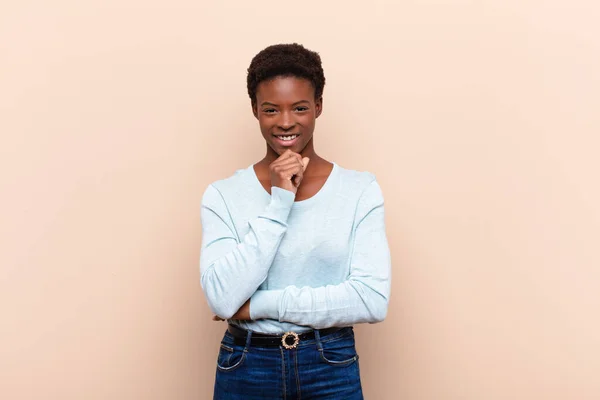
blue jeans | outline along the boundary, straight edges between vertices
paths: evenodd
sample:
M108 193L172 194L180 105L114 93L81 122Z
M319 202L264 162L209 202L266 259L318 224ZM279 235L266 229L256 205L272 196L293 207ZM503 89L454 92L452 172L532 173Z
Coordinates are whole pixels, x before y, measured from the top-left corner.
M214 400L303 399L359 400L363 399L360 377L358 357L355 346L353 327L347 327L321 338L316 330L314 339L301 341L295 349L287 349L282 346L276 347L261 347L250 345L248 339L245 346L235 344L232 335L226 331L222 340L218 356L214 393Z

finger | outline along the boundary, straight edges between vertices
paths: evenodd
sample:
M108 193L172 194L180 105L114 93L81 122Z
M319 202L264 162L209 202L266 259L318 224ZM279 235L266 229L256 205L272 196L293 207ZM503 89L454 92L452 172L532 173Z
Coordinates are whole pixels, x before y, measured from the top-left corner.
M294 152L293 152L289 149L285 151L272 163L277 163L281 161L285 160L293 156Z
M304 168L302 161L297 159L291 159L282 165L276 165L271 168L271 172L277 174L281 176L286 176L287 179L294 175L299 171L303 172ZM290 172L291 170L292 174L288 176L285 175Z
M299 154L297 153L296 153L290 149L286 149L278 158L278 160L281 159L286 159L294 155Z
M293 177L292 181L295 187L297 188L300 184L302 181L302 177L301 177L297 175Z
M303 175L307 168L309 161L310 163L310 158L306 157L305 156L302 160L302 170L296 174L296 175L293 180L293 184L294 183L296 187L298 187L303 179Z
M283 166L296 162L301 162L302 159L300 155L296 153L290 153L290 156L285 158L279 159L275 161L271 164L272 167L277 166Z
M303 171L305 171L310 161L310 158L309 157L306 157L302 158L303 167Z
M299 155L299 153L295 152L290 149L286 149L276 160L282 160L295 156Z
M286 168L281 171L281 175L282 175L288 179L290 179L295 175L299 176L302 178L303 177L304 169L303 165L299 163L300 164L294 164Z
M288 172L289 179L291 180L295 187L298 187L303 180L303 173L302 169L299 169L294 171Z
M297 157L293 157L281 162L282 163L275 164L271 167L275 168L286 169L291 166L296 165L301 165L302 163L300 157L296 158Z

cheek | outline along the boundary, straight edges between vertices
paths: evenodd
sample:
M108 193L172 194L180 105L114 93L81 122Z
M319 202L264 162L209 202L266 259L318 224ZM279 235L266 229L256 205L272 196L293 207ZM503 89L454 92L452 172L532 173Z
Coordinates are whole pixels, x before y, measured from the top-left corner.
M315 124L315 116L313 115L311 115L304 118L302 118L301 123L303 126L308 127L313 127Z
M268 131L269 130L269 126L268 122L263 119L259 119L259 124L260 130L264 133Z

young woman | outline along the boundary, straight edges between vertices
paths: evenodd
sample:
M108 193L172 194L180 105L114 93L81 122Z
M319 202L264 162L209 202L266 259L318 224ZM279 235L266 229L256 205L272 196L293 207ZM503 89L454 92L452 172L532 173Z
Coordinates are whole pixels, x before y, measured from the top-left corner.
M218 353L214 399L363 399L353 328L354 324L380 322L385 318L390 294L391 265L384 221L384 202L382 192L373 174L344 168L319 156L315 151L313 135L316 120L322 112L325 79L319 55L297 44L269 46L253 58L248 71L247 86L252 108L266 144L266 154L262 160L208 186L202 198L201 216L203 235L200 262L202 288L216 319L229 321Z

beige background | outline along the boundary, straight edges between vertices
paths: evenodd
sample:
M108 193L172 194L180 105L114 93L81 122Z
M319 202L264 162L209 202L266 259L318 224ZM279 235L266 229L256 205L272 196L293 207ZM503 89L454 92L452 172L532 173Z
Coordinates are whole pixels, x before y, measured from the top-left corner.
M389 317L383 324L358 327L358 345L367 399L448 400L600 399L600 194L599 181L600 5L595 1L501 0L491 1L245 2L105 0L36 2L3 1L0 10L0 211L0 399L208 399L211 394L217 345L225 324L212 322L199 285L200 197L207 184L263 157L264 145L246 95L245 71L254 53L272 43L297 41L321 53L327 78L323 116L319 120L314 140L321 155L346 167L375 172L384 190L394 275Z

